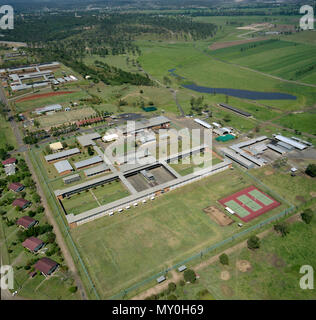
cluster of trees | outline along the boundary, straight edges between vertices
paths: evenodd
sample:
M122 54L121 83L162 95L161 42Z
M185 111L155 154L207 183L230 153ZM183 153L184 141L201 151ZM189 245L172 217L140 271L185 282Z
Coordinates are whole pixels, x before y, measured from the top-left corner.
M35 144L39 141L44 139L50 136L47 131L40 129L42 130L32 131L26 130L25 133L25 137L24 135L23 142L26 144Z
M64 124L60 126L56 127L51 127L49 132L50 132L51 135L55 137L71 132L78 130L78 128L76 124L74 123L70 123L68 124Z
M192 96L190 100L191 110L190 108L190 113L191 115L195 113L196 113L199 115L201 115L203 110L206 111L208 111L209 107L207 104L203 104L204 98L204 96L199 96L201 97L196 98Z
M3 160L7 159L9 156L9 152L15 149L14 148L11 144L6 143L4 148L0 148L0 159Z
M316 177L316 165L314 164L309 164L306 169L305 172L308 175L312 177Z

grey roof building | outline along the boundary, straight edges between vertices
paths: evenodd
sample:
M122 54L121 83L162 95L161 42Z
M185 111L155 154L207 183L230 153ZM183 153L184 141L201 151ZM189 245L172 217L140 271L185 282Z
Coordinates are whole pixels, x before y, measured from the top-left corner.
M102 158L99 156L95 156L88 159L85 159L85 160L74 163L75 168L78 169L79 169L92 165L102 162L103 162Z
M76 154L80 153L80 150L78 148L74 148L72 149L71 149L63 151L48 155L45 156L45 160L49 162L51 161L55 161L59 159L65 158Z
M54 165L58 173L63 173L68 171L72 171L73 169L69 162L67 160L64 160L54 163Z
M109 166L107 164L103 163L99 165L88 169L84 170L84 174L88 177L90 177L94 175L99 174L101 173L109 170Z
M81 178L79 174L73 174L75 175L68 176L64 178L63 177L63 181L65 184L69 184L80 180Z
M102 138L101 137L101 135L97 133L93 133L91 134L87 134L77 137L78 142L84 147L90 146L95 144L94 140Z
M62 106L59 104L52 104L54 105L45 106L47 107L39 108L35 109L35 113L38 114L47 113L45 112L54 111L58 111L62 110Z
M244 111L231 106L223 103L218 104L222 107L237 113L242 115L246 117L250 117L252 115L249 113Z
M131 124L123 126L118 127L118 130L125 134L137 132L145 129L148 128L156 127L166 125L170 123L171 121L167 117L163 116L159 116L152 118L148 119L144 119L140 121L132 122Z
M307 145L304 144L300 142L298 142L290 138L285 137L281 135L276 135L274 136L276 140L280 141L292 146L297 149L302 150L303 150L307 148Z

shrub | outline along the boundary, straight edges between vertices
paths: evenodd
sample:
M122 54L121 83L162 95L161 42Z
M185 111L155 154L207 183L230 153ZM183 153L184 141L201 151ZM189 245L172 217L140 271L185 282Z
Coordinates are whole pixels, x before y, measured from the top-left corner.
M78 289L77 286L73 286L69 288L69 290L72 294L73 293L77 292Z
M179 281L180 286L185 286L185 281L184 280L180 280L180 283Z
M285 223L278 223L274 225L274 229L275 231L280 233L282 237L284 237L289 233L289 229L287 224Z
M172 282L168 284L168 290L171 292L176 290L176 284Z
M224 253L220 255L219 259L221 264L226 265L230 264L229 263L229 259L227 255L227 254Z
M28 212L28 214L30 217L34 217L36 214L36 212L35 212L31 210L31 211Z
M306 209L302 214L301 212L301 217L303 221L307 224L310 224L311 220L312 221L314 213L311 209Z
M188 282L194 283L196 280L196 276L195 272L191 269L187 269L184 273L184 280Z
M247 244L249 249L256 249L260 248L260 239L256 236L254 235L252 236L248 239Z
M316 177L316 164L309 164L306 169L305 172L308 175L312 177Z
M177 296L173 294L171 295L169 295L167 299L170 300L177 300Z

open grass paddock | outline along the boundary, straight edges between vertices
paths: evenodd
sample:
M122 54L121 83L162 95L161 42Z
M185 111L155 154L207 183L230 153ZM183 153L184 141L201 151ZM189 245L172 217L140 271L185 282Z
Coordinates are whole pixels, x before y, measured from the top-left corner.
M95 220L71 230L74 239L83 258L87 268L101 297L108 298L137 283L195 254L201 250L226 238L239 230L236 223L225 227L221 227L203 212L204 208L215 204L218 199L251 185L252 182L238 171L226 171L219 174L209 177L166 194L154 200L110 217L106 217ZM265 218L275 214L284 209L283 204L279 210L274 210L267 214ZM249 226L262 220L262 216L246 225Z

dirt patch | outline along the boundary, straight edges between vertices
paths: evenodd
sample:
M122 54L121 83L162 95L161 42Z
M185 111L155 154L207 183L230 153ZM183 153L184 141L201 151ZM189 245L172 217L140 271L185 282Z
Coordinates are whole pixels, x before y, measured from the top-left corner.
M241 40L226 42L217 42L213 44L210 46L209 47L210 50L216 50L230 47L235 46L252 42L267 40L269 40L268 39L260 37L260 38L251 39L247 40Z
M224 295L228 297L230 297L234 295L234 290L230 287L227 285L223 284L222 286L221 284L221 289Z
M224 271L221 272L220 276L221 280L222 280L226 281L230 279L230 275L229 271L224 270Z
M296 200L300 201L301 203L305 203L306 201L304 197L305 196L296 196Z
M263 173L267 176L274 174L274 171L270 170L267 170Z
M216 207L215 206L211 206L204 209L203 210L209 217L219 225L222 226L226 226L232 224L234 221Z
M277 268L282 268L286 266L286 265L285 261L278 256L274 253L268 253L266 256L267 261L273 266Z
M258 24L253 24L245 26L239 27L236 28L239 30L246 30L259 31L265 28L269 28L273 27L273 25L269 23L256 23Z
M314 198L316 197L316 192L310 192L311 197Z
M239 271L243 272L247 272L251 270L251 265L249 261L245 260L238 260L236 263L236 267L237 267Z
M74 91L61 91L57 92L52 92L48 93L38 94L33 95L21 98L17 100L16 101L16 102L20 102L33 100L43 98L54 96L68 94L74 93Z

